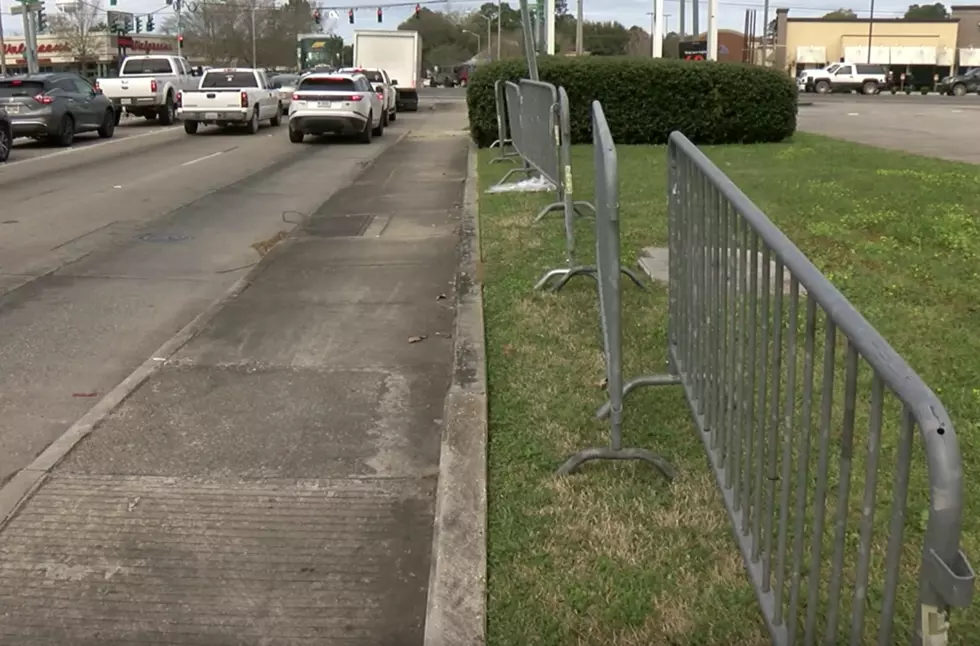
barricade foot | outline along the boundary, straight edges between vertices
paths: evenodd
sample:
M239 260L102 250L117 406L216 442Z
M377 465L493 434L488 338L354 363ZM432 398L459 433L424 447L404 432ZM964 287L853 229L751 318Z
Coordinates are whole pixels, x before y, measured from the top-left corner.
M560 280L555 285L552 291L556 293L560 291L573 277L580 275L585 275L597 281L598 281L597 272L597 268L593 266L584 266L561 270L564 274Z
M498 139L493 141L489 147L491 149L502 146L501 145L501 140Z
M631 269L627 268L621 268L621 272L629 278L639 288L644 291L649 291L645 285L641 280Z
M674 481L676 474L674 468L664 459L644 449L633 448L629 449L595 448L588 448L573 455L556 471L556 475L569 475L585 463L594 460L626 460L643 461L648 463L657 470L669 481Z
M595 206L586 201L575 201L573 204L573 208L580 217L594 217L596 212Z
M497 185L501 185L507 182L513 174L522 173L526 176L530 175L533 169L522 167L520 168L515 168L508 170L506 174L495 184Z
M648 375L637 377L627 382L623 387L623 395L624 399L630 393L638 388L645 387L672 385L679 385L682 383L679 375L667 374L661 374L659 375ZM608 400L596 411L596 419L604 419L609 416L610 408Z
M541 220L549 213L559 211L565 206L560 202L553 202L542 209L537 215L534 220L535 224Z

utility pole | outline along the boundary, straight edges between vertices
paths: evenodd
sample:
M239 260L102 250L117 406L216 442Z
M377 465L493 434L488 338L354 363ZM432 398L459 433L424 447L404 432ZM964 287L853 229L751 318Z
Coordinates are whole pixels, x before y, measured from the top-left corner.
M173 5L176 16L176 28L178 36L182 35L181 25L182 0L173 0ZM182 56L182 39L178 37L177 44L177 55L178 57Z
M0 10L0 76L6 76L7 72L6 57L6 51L3 27L3 14Z
M252 52L252 67L257 68L256 41L255 9L254 2L251 7L251 30Z
M699 8L699 0L692 0L692 32L695 40L700 40Z
M576 55L581 57L584 53L584 33L583 29L584 11L584 0L577 0L576 21Z
M497 61L502 60L501 38L502 36L502 0L498 0L497 5Z
M718 61L718 33L717 16L718 0L708 0L707 49L707 60Z
M763 9L763 16L764 20L763 23L762 46L762 66L768 66L768 36L769 14L769 7L770 5L769 0L764 0Z
M556 25L556 0L546 0L545 7L546 16L545 19L545 28L546 46L545 53L548 55L555 55L556 51L556 33L555 29Z
M653 58L663 58L664 18L664 0L654 0L654 10L652 16L652 27L651 31L652 45L652 54Z
M678 34L681 41L685 40L686 34L686 10L687 0L679 0L679 30Z

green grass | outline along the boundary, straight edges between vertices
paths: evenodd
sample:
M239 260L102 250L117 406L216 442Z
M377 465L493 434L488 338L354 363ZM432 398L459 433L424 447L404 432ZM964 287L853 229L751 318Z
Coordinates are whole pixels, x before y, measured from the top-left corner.
M607 442L607 425L592 418L603 397L603 371L594 285L585 278L556 295L531 292L533 283L547 269L562 264L564 243L558 214L536 225L530 221L550 195L490 195L480 194L490 399L489 628L492 646L600 644L764 644L767 637L700 442L679 388L638 390L626 401L626 443L656 450L677 466L680 476L669 486L647 466L631 464L592 464L569 478L556 478L552 472L575 450ZM968 508L964 517L963 546L968 555L980 555L980 477L977 441L980 405L980 189L978 168L800 134L785 144L707 149L707 153L825 273L942 399L955 424L964 460ZM663 148L619 147L623 262L634 263L640 247L666 245L666 156ZM623 284L625 377L664 370L666 339L666 294L660 287L647 294ZM903 566L904 581L894 643L907 643L926 494L921 450L916 452ZM952 614L951 644L978 643L980 611L969 609ZM591 148L574 149L576 199L592 198ZM483 190L498 180L509 165L488 163L494 151L481 151L480 177ZM894 424L886 426L882 461L886 487L896 439ZM884 546L888 491L878 497L876 548ZM579 254L589 259L594 241L584 222L579 228ZM851 506L863 490L863 465L856 457ZM873 574L867 613L873 625L880 573ZM859 412L855 441L857 453L865 446L866 412ZM827 577L832 516L828 515L823 578ZM849 550L857 520L849 516ZM830 515L836 498L828 497Z

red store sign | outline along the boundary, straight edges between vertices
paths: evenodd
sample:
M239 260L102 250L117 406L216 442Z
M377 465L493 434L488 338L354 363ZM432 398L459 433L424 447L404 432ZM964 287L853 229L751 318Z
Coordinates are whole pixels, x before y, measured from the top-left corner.
M149 41L145 41L135 40L132 46L133 50L144 51L158 51L160 52L173 50L173 45L167 42Z
M38 45L38 54L67 53L71 51L70 45L66 43L43 43ZM24 43L16 44L5 44L4 50L6 55L23 55L26 51L26 47Z

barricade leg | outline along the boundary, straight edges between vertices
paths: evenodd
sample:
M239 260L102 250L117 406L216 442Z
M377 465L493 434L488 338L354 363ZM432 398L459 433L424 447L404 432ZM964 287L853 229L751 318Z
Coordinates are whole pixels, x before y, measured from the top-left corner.
M639 388L644 387L670 385L679 385L683 383L678 375L662 374L664 375L650 375L637 377L629 381L624 385L622 393L624 398L633 391ZM607 419L612 408L608 401L597 410L596 415L596 419Z
M505 184L514 175L519 174L523 174L526 178L530 178L533 172L533 169L525 163L519 168L513 168L508 170L505 174L496 184L497 186Z

